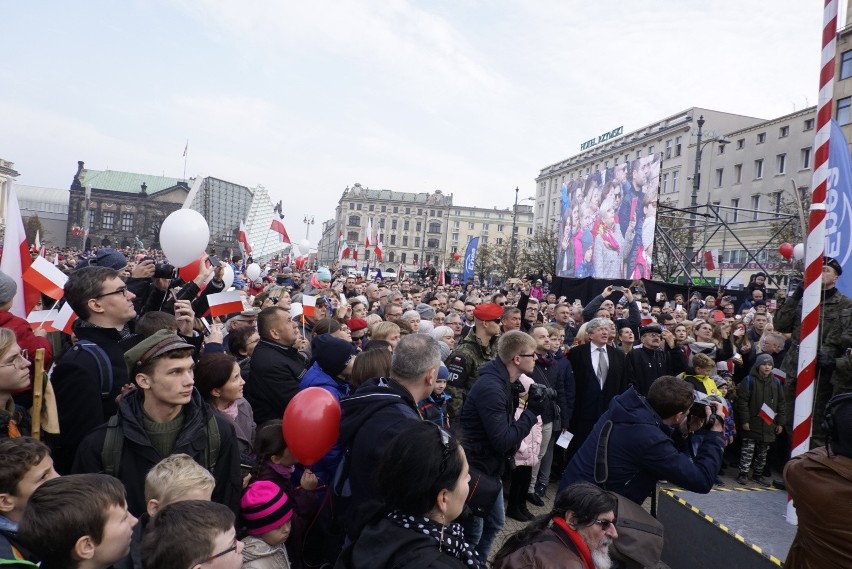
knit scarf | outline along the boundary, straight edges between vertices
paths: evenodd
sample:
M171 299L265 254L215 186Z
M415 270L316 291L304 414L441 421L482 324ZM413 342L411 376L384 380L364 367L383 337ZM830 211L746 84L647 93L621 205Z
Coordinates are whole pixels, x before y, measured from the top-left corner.
M220 412L231 419L232 421L236 422L239 413L237 401L231 402L228 406L223 409L219 409Z
M438 544L440 550L462 561L466 566L476 569L484 569L485 565L480 560L475 551L465 540L462 526L458 523L452 523L445 526L426 517L417 517L403 514L397 510L388 514L387 518L400 527L414 531L419 534L425 534L431 536Z
M606 227L605 225L601 224L598 230L598 234L603 240L605 246L609 249L618 252L620 251L620 246L614 236L614 229Z
M592 560L591 552L583 539L576 530L572 529L564 518L555 515L552 519L554 525L561 530L572 542L587 569L596 569Z

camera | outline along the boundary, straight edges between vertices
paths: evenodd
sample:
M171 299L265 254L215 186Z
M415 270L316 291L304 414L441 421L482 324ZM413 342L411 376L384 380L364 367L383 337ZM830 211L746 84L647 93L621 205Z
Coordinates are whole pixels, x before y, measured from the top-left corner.
M557 396L557 392L552 388L548 387L543 384L535 383L530 385L528 391L528 400L537 402L547 400L554 400Z
M175 267L171 265L167 264L156 264L155 267L154 278L173 278L175 273Z
M694 417L704 422L698 430L710 430L715 424L717 420L723 420L714 411L712 403L716 402L721 403L721 399L716 396L708 396L695 391L694 396L695 399L690 409L688 414L690 418ZM711 410L711 414L707 416L706 410L709 406Z

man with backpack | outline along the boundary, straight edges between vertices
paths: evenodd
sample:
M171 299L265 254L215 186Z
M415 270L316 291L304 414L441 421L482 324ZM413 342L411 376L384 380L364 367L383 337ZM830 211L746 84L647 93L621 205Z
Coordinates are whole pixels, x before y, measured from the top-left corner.
M57 441L51 444L56 470L62 474L69 474L79 444L85 435L103 423L117 411L116 399L125 384L130 383L124 363L124 353L143 337L132 332L136 314L133 304L134 294L128 290L118 271L108 267L90 266L73 271L64 287L65 299L78 317L72 328L78 342L57 361L51 379L56 397L59 418L60 434Z
M216 484L212 499L238 511L241 488L239 448L234 428L226 419L213 412L194 388L192 346L172 332L162 330L145 339L127 352L124 357L128 373L138 387L120 402L117 414L85 438L80 445L73 466L74 473L91 473L102 472L119 478L126 486L128 507L131 513L138 515L145 511L144 484L146 473L163 458L176 453L186 453L213 474Z

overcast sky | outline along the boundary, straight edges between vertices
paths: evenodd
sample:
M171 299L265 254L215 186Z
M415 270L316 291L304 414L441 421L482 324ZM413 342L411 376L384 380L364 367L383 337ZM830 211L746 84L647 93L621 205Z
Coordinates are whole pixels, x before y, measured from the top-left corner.
M187 176L209 175L249 186L264 184L275 201L283 198L289 234L304 238L303 216L315 216L314 243L322 220L330 218L344 188L356 182L373 189L452 193L456 204L508 207L518 185L521 198L532 195L540 168L578 153L581 142L621 125L626 132L694 105L768 119L816 104L823 2L795 0L478 1L474 0L422 1L150 0L22 1L0 0L3 22L0 49L0 157L15 163L21 184L68 188L80 159L89 167L183 177L183 148L189 139Z

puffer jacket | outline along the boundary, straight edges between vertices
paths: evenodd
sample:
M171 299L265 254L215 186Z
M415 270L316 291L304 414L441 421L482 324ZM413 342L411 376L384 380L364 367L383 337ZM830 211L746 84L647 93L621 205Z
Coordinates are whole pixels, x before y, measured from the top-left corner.
M782 384L771 374L765 377L761 377L758 371L758 366L754 366L750 374L738 385L735 406L736 418L739 425L749 423L749 430L741 429L740 433L744 438L753 439L761 442L770 443L775 441L776 435L775 430L778 425L786 425L786 406ZM765 404L777 414L771 424L767 424L759 415L761 408Z
M533 466L537 463L542 441L542 418L539 416L529 433L521 442L517 452L514 455L516 466ZM521 395L521 400L525 402L529 386L534 383L532 379L525 375L521 375L519 380L524 387L524 391ZM524 410L524 406L520 405L515 412L515 420L518 421Z
M275 546L271 546L258 537L252 536L248 536L242 540L244 544L244 548L242 552L243 560L242 569L290 569L289 560L286 549L283 543Z

